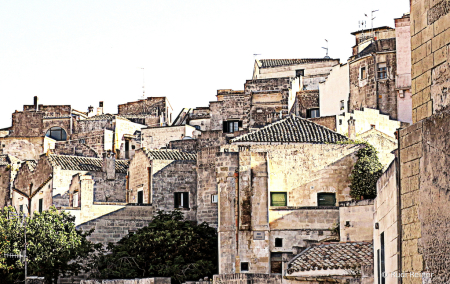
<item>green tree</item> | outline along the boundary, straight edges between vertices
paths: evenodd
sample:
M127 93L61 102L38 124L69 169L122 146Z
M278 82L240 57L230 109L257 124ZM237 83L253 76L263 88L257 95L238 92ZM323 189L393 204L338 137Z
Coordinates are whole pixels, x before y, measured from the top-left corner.
M28 275L39 276L45 277L46 283L57 283L58 278L77 274L88 269L84 264L84 260L99 247L91 243L86 238L92 231L84 233L75 229L74 217L65 212L59 212L53 207L48 210L41 213L35 212L32 217L29 216L25 218L26 225L27 243ZM11 207L7 207L0 213L0 252L2 255L0 259L0 276L6 283L18 283L24 281L24 263L17 259L3 257L3 253L7 253L20 254L24 247L24 227L19 219L8 219L8 213L16 210Z
M130 233L114 245L110 243L108 247L110 254L99 254L96 263L97 269L90 277L104 279L146 277L172 277L173 282L182 282L188 280L197 280L205 276L212 276L217 270L217 233L215 229L204 223L198 225L190 221L183 221L183 214L178 210L170 212L158 211L148 226L138 230L134 233Z
M364 198L376 198L376 184L378 180L382 174L383 167L378 158L376 149L373 146L366 142L358 142L365 145L365 147L359 150L357 154L358 159L353 168L350 178L351 182L350 189L350 194L353 198L357 199Z

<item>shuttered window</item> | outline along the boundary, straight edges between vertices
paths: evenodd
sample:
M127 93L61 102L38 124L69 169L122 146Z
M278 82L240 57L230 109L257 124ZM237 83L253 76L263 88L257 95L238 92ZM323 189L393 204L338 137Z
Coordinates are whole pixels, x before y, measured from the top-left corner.
M284 192L272 192L271 195L271 206L287 206L287 194Z

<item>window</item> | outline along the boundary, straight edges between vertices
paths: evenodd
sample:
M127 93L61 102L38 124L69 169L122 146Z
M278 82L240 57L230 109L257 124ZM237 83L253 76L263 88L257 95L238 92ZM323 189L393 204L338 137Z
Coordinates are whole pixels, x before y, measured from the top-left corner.
M199 131L201 131L201 126L197 125L195 125L194 128Z
M79 196L78 192L75 192L73 195L73 207L78 207L79 205L79 201L78 203Z
M341 100L340 103L340 110L344 110L345 107L343 106L345 106L344 101L345 100Z
M287 193L283 192L272 192L271 195L271 201L270 205L273 206L287 206Z
M276 274L281 274L282 272L282 253L271 253L271 273Z
M41 199L43 198L39 199L39 212L42 212L43 210L43 199Z
M129 159L129 154L130 144L129 140L125 140L125 159Z
M386 63L378 63L378 70L377 68L378 78L381 79L386 79L387 77L387 70Z
M218 203L218 195L211 195L211 203Z
M361 80L363 80L367 78L366 67L361 67L360 72L360 76Z
M335 206L336 204L336 198L335 193L318 193L318 206Z
M239 131L239 127L242 127L242 122L240 121L223 121L223 132L226 133L232 133L238 131Z
M296 70L296 77L304 76L304 69L298 69L300 70Z
M371 129L375 129L375 125L373 124L371 124Z
M384 237L384 233L385 232L381 233L380 238L381 249L380 254L380 265L381 270L379 270L380 274L379 273L381 280L381 284L385 284L385 276L384 278L385 272L385 250Z
M342 125L342 119L339 119L339 125Z
M174 207L177 208L189 208L189 193L187 192L176 192L174 195Z
M307 112L307 118L315 118L320 116L319 112L319 108L316 108L312 109L308 109Z
M19 208L19 210L22 214L23 212L23 205L20 205Z
M275 238L275 247L283 247L283 239L281 238Z
M141 190L137 192L138 196L138 202L136 203L141 204L142 204L144 203L143 198L143 190Z
M57 141L66 141L67 137L66 132L65 130L59 127L52 127L46 132L46 136L56 140Z
M241 272L248 272L249 270L249 263L247 262L241 262Z

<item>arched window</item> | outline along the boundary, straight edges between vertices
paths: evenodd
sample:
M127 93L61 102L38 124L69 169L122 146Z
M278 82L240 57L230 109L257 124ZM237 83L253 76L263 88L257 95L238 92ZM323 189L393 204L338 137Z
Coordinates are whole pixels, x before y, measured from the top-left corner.
M64 141L67 139L67 135L65 130L60 127L52 127L47 131L46 136L56 140L57 141Z

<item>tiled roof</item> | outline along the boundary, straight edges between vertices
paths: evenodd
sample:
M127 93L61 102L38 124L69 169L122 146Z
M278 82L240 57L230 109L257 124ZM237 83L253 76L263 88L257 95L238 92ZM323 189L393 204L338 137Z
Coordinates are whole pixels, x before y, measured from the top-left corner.
M194 154L178 151L180 150L170 150L166 149L168 150L145 150L146 155L151 159L154 160L188 160L195 161L197 157L196 158L196 154Z
M235 138L231 140L232 143L239 142L262 142L285 143L334 143L338 141L348 140L346 137L314 122L295 116L289 116L286 118L268 125L258 130Z
M104 114L100 114L102 115L98 115L86 118L85 120L91 120L89 121L100 120L110 120L117 119L129 120L122 115Z
M62 170L87 171L102 171L103 158L96 158L76 156L62 155L49 155L49 159L50 163L54 166L60 166ZM125 160L116 160L116 172L122 173L126 173L129 166L129 161Z
M303 64L319 62L336 60L338 59L324 58L312 58L310 59L263 59L257 60L258 64L260 68L267 68L281 66L292 65Z
M336 269L344 269L357 268L363 265L371 265L373 262L373 244L368 242L350 242L346 243L327 243L313 246L302 252L291 260L288 264L288 268L287 273L290 274L301 271Z

